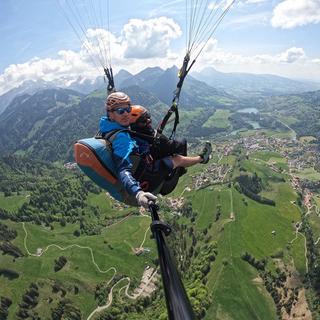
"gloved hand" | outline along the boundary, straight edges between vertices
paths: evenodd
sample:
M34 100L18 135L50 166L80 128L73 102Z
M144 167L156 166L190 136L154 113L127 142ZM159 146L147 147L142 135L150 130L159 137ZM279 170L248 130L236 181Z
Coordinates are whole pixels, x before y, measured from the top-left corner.
M151 193L142 191L140 191L136 194L136 198L139 206L143 206L144 208L148 209L149 207L150 202L154 202L153 203L156 201L157 197Z

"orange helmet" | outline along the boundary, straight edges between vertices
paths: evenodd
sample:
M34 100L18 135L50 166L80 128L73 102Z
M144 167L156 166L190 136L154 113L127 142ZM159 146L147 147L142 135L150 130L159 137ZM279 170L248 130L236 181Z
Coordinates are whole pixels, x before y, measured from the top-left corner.
M144 107L140 105L132 105L130 116L131 116L131 128L132 126L132 125L151 126L151 116L148 110Z
M131 103L130 97L126 94L122 92L118 91L120 92L114 92L110 94L107 98L106 103L106 107L107 111L110 110L114 109L114 108L122 106L130 105Z
M147 112L148 112L147 109L140 105L132 105L130 116L131 116L131 123L135 123L141 116Z

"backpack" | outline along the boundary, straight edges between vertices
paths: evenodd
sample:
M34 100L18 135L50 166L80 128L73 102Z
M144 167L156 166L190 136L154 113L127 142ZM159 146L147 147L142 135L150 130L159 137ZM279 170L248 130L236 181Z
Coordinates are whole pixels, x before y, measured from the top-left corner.
M115 165L113 161L112 150L112 142L119 132L127 131L128 130L117 129L109 132L105 135L98 134L92 138L81 139L74 144L74 157L76 162L82 171L100 187L106 190L111 196L117 200L133 206L137 206L137 202L135 196L129 195L119 180L117 176ZM131 155L130 159L133 164L133 174L137 172L140 163L141 163L139 155Z

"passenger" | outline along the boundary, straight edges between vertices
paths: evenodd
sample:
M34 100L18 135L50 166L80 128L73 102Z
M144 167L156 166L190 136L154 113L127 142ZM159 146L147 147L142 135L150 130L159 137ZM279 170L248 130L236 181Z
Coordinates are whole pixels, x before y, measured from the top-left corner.
M151 116L148 110L144 107L140 105L133 105L131 112L131 118L132 118L130 126L131 130L144 135L151 138L149 141L151 143L150 150L151 155L155 159L160 159L166 156L171 155L178 154L182 155L187 156L187 143L186 139L170 139L163 134L158 134L156 130L152 127L152 123ZM157 138L156 143L154 143L154 138ZM137 137L139 138L139 134Z
M150 153L154 160L160 159L164 157L171 156L178 154L185 156L187 156L187 143L186 139L170 139L163 134L159 134L152 126L151 116L147 109L140 105L132 105L131 116L132 118L130 127L132 132L134 132L133 136L138 143L139 144L143 144L149 141ZM159 194L166 195L172 192L178 184L179 178L187 172L187 169L183 167L178 167L173 170L168 176L164 177L163 185L159 191Z
M176 167L188 167L200 163L208 163L212 151L210 143L207 143L200 155L194 157L190 157L179 155L168 156L152 161L148 143L142 144L138 144L136 140L126 130L129 129L131 118L131 102L129 96L122 92L116 92L109 95L106 102L106 109L107 115L101 118L99 127L102 136L115 130L124 130L116 134L112 143L113 157L119 179L123 186L129 194L136 197L138 205L148 208L150 202L154 202L158 198L152 193L164 178L168 176ZM134 177L132 173L133 164L130 158L134 154L138 154L143 163L144 169L142 173Z

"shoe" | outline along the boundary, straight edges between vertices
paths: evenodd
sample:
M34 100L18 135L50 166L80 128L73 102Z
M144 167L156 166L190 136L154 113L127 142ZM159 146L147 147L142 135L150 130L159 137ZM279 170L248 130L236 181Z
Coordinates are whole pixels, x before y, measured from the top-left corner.
M212 151L212 146L210 142L206 140L205 145L202 151L199 155L202 159L201 163L203 164L207 164L210 159Z

